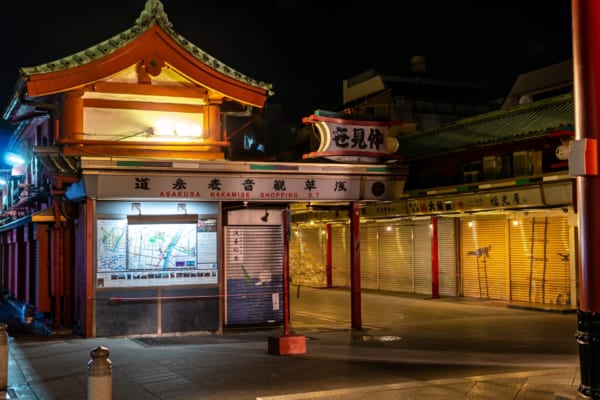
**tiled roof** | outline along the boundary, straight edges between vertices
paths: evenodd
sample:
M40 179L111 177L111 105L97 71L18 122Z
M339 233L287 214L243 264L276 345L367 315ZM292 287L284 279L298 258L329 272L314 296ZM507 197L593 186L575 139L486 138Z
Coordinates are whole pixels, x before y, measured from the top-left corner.
M24 78L30 75L65 70L92 62L114 52L130 43L155 24L159 25L176 42L202 63L219 72L243 83L263 89L270 93L273 87L271 83L259 82L226 65L202 50L174 31L160 0L147 0L145 7L131 28L87 49L63 58L37 66L20 68Z
M398 135L399 149L397 153L403 155L406 161L422 159L458 151L545 136L550 133L561 130L573 130L574 120L574 100L572 94L566 94L498 111L491 112L459 120L441 127L423 132L418 132Z

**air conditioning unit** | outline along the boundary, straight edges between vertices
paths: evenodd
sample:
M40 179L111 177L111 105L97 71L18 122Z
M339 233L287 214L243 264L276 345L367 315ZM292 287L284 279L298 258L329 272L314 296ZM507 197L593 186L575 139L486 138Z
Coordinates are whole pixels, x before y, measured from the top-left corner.
M513 153L513 175L516 177L523 176L542 175L542 151L519 151Z
M479 171L466 171L464 172L463 173L463 179L464 183L471 183L479 181L478 177L479 175Z
M500 157L492 156L483 157L483 176L484 180L491 180L499 178L502 167L502 160Z

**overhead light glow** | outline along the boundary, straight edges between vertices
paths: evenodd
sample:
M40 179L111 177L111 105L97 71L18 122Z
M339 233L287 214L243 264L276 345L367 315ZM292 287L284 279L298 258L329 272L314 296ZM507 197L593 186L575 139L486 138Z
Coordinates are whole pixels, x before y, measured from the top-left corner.
M164 118L163 118L156 121L154 125L154 133L159 136L168 136L174 138L180 137L185 138L203 138L203 131L201 126L197 123L185 121L176 121Z
M25 159L22 157L14 153L5 153L5 160L8 164L13 166L16 165L21 165L25 164Z

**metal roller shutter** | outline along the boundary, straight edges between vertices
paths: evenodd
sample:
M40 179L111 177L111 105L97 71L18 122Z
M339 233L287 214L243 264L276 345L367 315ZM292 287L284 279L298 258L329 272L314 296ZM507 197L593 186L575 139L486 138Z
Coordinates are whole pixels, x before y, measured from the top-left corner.
M368 222L360 223L360 258L361 280L361 289L379 289L379 267L378 244L378 223L370 221Z
M415 249L413 243L413 231L414 229L412 220L406 220L400 222L397 226L400 243L399 251L400 253L398 269L399 277L397 290L401 292L414 293L415 289L415 280L414 253Z
M458 294L457 287L456 250L456 241L455 218L438 218L438 248L439 270L439 287L440 295L451 296L455 296Z
M508 286L508 259L507 222L505 216L474 216L470 218L462 218L460 225L461 233L460 252L461 266L462 294L467 297L472 297L508 300L509 295Z
M225 266L226 310L225 325L266 324L279 323L283 321L283 256L284 251L282 226L228 226L224 228L225 238Z
M379 222L378 226L379 282L379 289L400 292L413 293L415 289L414 280L415 276L414 269L413 226L413 221L410 219L401 219L393 221Z
M327 285L326 272L326 245L325 226L317 225L301 225L296 227L295 231L290 242L290 252L293 248L296 253L294 255L290 254L290 272L292 280L295 284L318 287L323 287Z
M413 286L412 249L410 245L412 241L412 226L400 221L378 222L379 250L379 281L381 290L396 291L412 291Z
M550 216L537 213L535 217L526 217L513 223L509 224L511 280L511 300L541 303L570 304L571 291L570 270L569 231L567 216Z
M429 218L425 220L415 220L413 229L414 235L413 243L414 249L414 255L415 293L422 294L427 294L431 295L432 283L431 274L432 268L431 245L431 223Z
M332 242L332 285L340 287L350 287L350 233L349 226L345 224L336 224L331 226Z

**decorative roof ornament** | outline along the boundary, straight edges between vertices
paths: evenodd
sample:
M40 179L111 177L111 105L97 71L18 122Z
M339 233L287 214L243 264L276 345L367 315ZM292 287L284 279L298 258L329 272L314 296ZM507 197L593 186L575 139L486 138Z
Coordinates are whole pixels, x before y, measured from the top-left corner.
M141 12L140 16L136 19L135 24L145 28L146 29L152 25L152 23L156 23L164 29L167 33L173 34L172 25L164 11L164 7L160 0L147 0L144 10Z
M144 10L140 14L132 27L94 46L66 57L47 63L32 67L24 67L20 69L22 77L26 79L29 75L48 73L77 67L89 63L106 56L126 46L149 29L155 24L159 26L175 41L195 58L211 68L240 82L266 90L271 97L274 93L272 84L255 80L228 66L196 46L173 30L172 25L164 11L164 6L160 0L147 0Z

